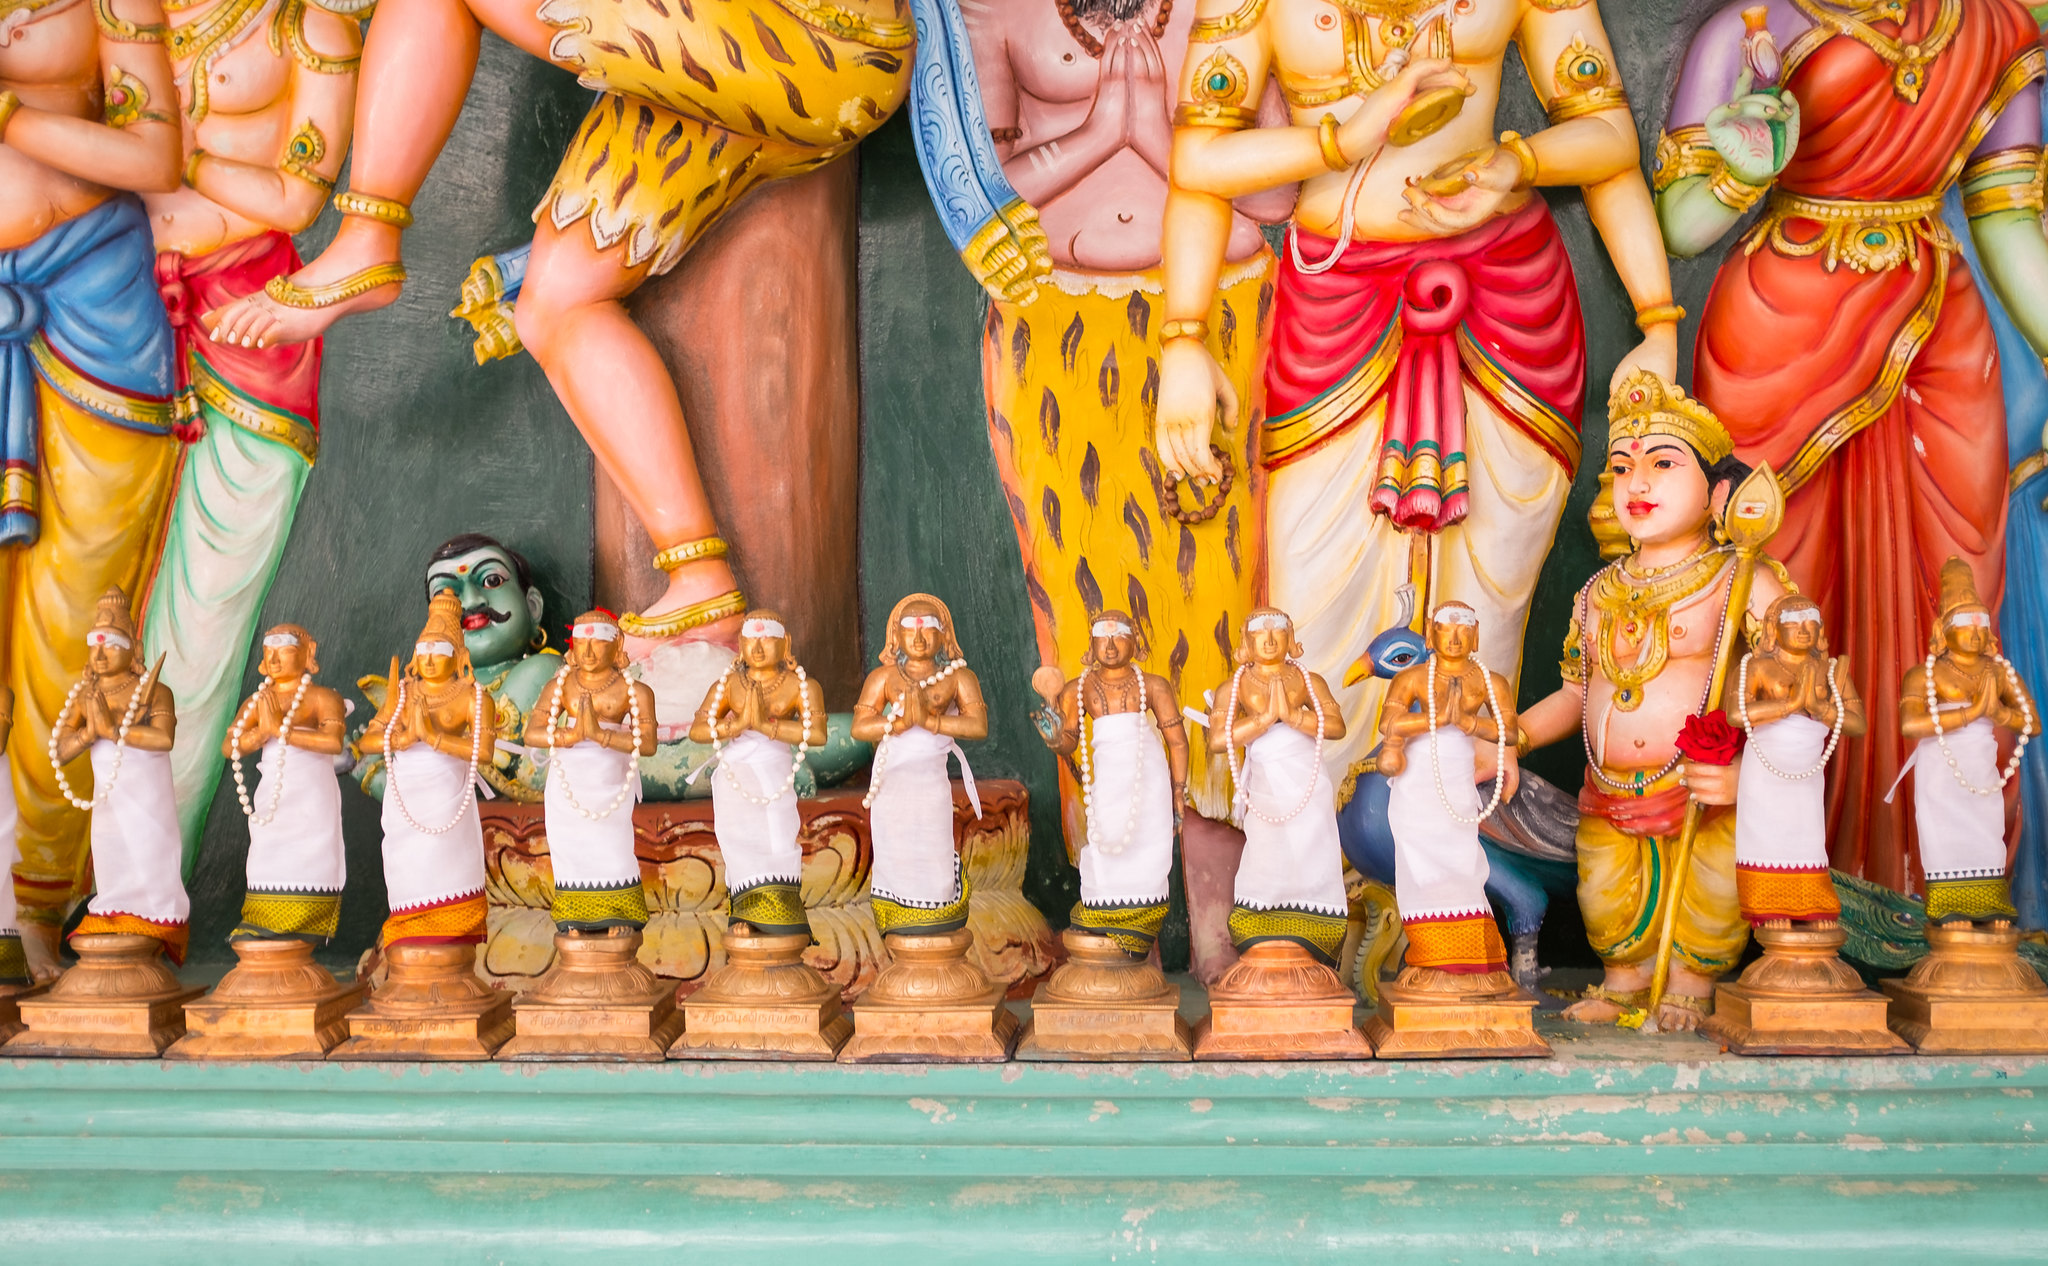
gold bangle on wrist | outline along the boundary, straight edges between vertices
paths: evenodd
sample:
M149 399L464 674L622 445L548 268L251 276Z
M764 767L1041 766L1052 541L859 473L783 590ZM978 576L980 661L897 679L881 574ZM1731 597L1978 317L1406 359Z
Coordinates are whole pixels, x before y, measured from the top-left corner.
M1537 184L1538 168L1536 156L1529 142L1517 132L1510 130L1501 133L1499 143L1501 148L1512 152L1517 158L1520 168L1520 175L1515 188L1520 189L1532 188Z
M409 228L415 220L407 204L395 200L348 190L336 195L333 200L334 207L344 215L368 218L402 229Z
M1646 333L1657 325L1680 323L1687 315L1685 308L1674 303L1665 303L1641 308L1637 310L1635 321L1639 329Z
M712 536L681 543L658 552L652 559L652 567L664 572L673 572L689 562L726 556L729 550L728 543L720 537Z
M1333 171L1346 171L1353 165L1344 155L1338 141L1338 122L1333 114L1325 113L1317 124L1317 139L1322 158L1328 168Z
M1708 191L1717 200L1730 209L1739 213L1747 211L1763 198L1770 188L1770 184L1754 186L1724 167L1709 180Z
M183 168L182 182L186 186L196 189L196 183L200 161L207 155L205 150L195 147L188 156Z
M14 114L20 109L23 104L17 93L12 90L0 91L0 138L4 138L5 131Z
M1209 330L1206 320L1192 319L1194 320L1170 320L1163 323L1160 328L1160 339L1162 344L1181 339L1190 339L1197 342L1206 342Z

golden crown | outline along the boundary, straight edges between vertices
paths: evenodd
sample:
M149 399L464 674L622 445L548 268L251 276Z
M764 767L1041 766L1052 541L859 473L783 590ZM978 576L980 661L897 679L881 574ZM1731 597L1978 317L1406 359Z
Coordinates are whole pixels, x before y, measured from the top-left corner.
M1622 438L1640 439L1652 434L1668 434L1685 440L1710 466L1734 454L1733 438L1713 412L1674 385L1648 370L1636 370L1614 389L1609 401L1609 442Z

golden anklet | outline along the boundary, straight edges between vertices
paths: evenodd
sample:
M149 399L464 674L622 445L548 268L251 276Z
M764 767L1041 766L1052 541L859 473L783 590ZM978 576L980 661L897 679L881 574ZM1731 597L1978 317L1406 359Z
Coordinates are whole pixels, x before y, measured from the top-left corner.
M664 572L673 572L689 562L726 556L729 551L728 542L714 535L682 543L660 551L652 558L652 567Z
M333 206L344 215L368 218L403 229L409 228L415 220L407 204L395 200L353 191L346 191L333 197Z
M402 283L408 277L404 265L395 262L374 265L329 285L308 288L300 287L284 276L273 277L264 287L265 294L282 306L311 310L333 306L388 284Z
M670 637L729 618L744 614L748 604L743 594L736 589L665 615L652 618L633 613L623 614L619 619L620 628L631 636L653 639Z

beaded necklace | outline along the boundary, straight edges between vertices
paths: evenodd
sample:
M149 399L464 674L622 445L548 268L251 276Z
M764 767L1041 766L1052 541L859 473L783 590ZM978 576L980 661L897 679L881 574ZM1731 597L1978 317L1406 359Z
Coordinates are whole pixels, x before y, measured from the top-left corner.
M1753 655L1746 652L1739 664L1737 704L1738 719L1750 741L1749 751L1766 771L1785 781L1800 781L1810 779L1823 771L1836 749L1843 730L1844 718L1843 698L1837 679L1837 661L1833 656L1828 659L1827 680L1836 717L1826 744L1816 764L1803 772L1789 773L1777 769L1755 743L1755 735L1748 710L1747 673Z
M242 764L243 754L242 739L246 725L262 697L272 688L274 679L264 674L257 689L238 713L230 734L232 774L240 807L253 826L267 826L274 821L279 810L287 765L281 750L268 808L261 818L256 815L246 785ZM300 676L298 685L281 722L278 738L281 748L288 745L288 736L311 682L310 672Z
M2005 673L2021 705L2023 721L2017 732L2017 743L1995 788L1981 788L1968 781L1947 742L1940 720L1934 678L1937 655L1931 651L1925 661L1925 700L1935 739L1952 775L1960 786L1973 795L1988 796L2001 794L2020 768L2033 724L2033 708L2014 668L2006 658L1994 652L1990 657Z
M1092 771L1091 758L1093 739L1090 713L1087 705L1086 686L1091 667L1085 665L1076 682L1076 702L1078 718L1079 742L1077 750L1087 843L1102 850L1106 856L1119 856L1127 849L1135 829L1144 767L1142 760L1136 764L1136 780L1130 790L1128 811L1122 834L1114 847L1097 841L1097 790Z
M76 796L57 757L58 736L87 680L82 677L69 691L52 728L48 746L48 756L61 793L75 809L90 811L105 803L118 779L127 737L143 701L153 690L157 669L153 666L139 681L123 714L115 740L114 759L104 786L97 786L90 800Z
M809 736L812 726L812 713L805 668L798 664L794 669L799 688L802 735L794 746L791 766L781 786L765 797L757 797L747 789L721 759L723 744L717 733L717 721L727 694L727 684L735 676L746 678L748 687L763 695L765 690L748 678L743 665L738 662L716 685L709 710L713 757L719 764L713 777L723 774L729 787L755 806L767 807L793 788L797 772L802 768L809 745ZM778 687L787 676L786 670L767 691Z
M481 755L481 726L486 692L481 683L472 681L474 696L471 743L463 798L448 822L438 827L425 827L410 814L399 788L396 755L391 745L399 719L404 713L410 676L403 673L399 679L396 699L392 714L384 729L384 747L387 754L386 769L387 788L404 821L415 830L428 835L442 835L454 830L475 803L477 773ZM422 682L420 705L424 709L431 709L430 696ZM442 696L444 702L455 695L452 691Z
M872 767L869 790L863 797L863 808L871 808L881 788L887 761L890 742L897 735L886 730L878 745ZM913 681L901 660L897 665L897 673L920 692L936 685L967 666L964 658L955 658L932 675ZM900 692L897 699L884 713L884 720L891 722L903 713L906 695Z
M1434 741L1431 746L1432 765L1437 793L1446 812L1454 821L1475 826L1493 814L1502 802L1505 779L1504 773L1507 750L1507 727L1501 723L1501 715L1492 675L1475 655L1471 661L1479 670L1485 684L1488 706L1495 718L1496 738L1496 761L1492 795L1487 805L1476 817L1466 818L1452 805L1444 783L1440 751ZM1432 653L1427 664L1426 706L1428 710L1429 736L1434 740L1439 730L1436 705L1436 683L1438 656Z
M628 682L629 723L632 740L631 759L620 787L605 810L595 812L588 810L577 800L567 768L558 771L563 794L568 804L580 816L589 821L602 821L611 817L623 804L632 791L643 739L642 720L638 693ZM556 735L560 717L562 697L575 664L566 662L553 679L550 706L545 729L546 744L551 752L557 749ZM585 690L586 695L606 689L624 677L615 669L612 676L593 690ZM580 735L578 741L587 738L597 741L594 736Z
M1251 803L1234 741L1234 728L1241 680L1250 666L1242 663L1232 675L1224 722L1227 763L1241 803L1247 812L1269 824L1280 825L1292 820L1307 808L1313 797L1320 777L1325 740L1326 718L1320 699L1309 680L1307 670L1290 655L1277 676L1269 676L1261 672L1270 690L1286 690L1286 668L1291 666L1302 673L1302 680L1316 718L1315 753L1311 777L1299 802L1287 813L1279 817L1268 816Z

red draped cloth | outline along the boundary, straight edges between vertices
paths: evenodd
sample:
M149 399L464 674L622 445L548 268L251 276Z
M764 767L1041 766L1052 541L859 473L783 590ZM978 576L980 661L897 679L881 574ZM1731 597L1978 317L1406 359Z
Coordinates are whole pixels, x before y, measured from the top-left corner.
M1402 527L1438 531L1463 519L1467 511L1464 384L1469 383L1569 469L1576 467L1584 387L1585 341L1570 260L1544 202L1537 197L1515 211L1453 238L1408 242L1353 242L1332 269L1315 275L1296 268L1290 251L1281 258L1268 369L1267 465L1282 465L1354 427L1383 396L1388 402L1379 478L1370 499L1371 512L1389 515ZM1337 243L1297 230L1303 257L1321 261Z
M1697 342L1694 391L1728 425L1744 461L1768 463L1797 482L1772 551L1823 610L1830 637L1868 703L1870 735L1843 745L1828 786L1831 849L1836 867L1906 892L1920 884L1909 781L1891 806L1882 802L1909 751L1896 726L1901 677L1926 654L1939 568L1950 555L1970 561L1982 597L1995 608L2002 588L2007 465L2004 414L1995 346L1985 307L1962 260L1922 235L1907 245L1915 264L1858 272L1845 261L1829 271L1826 251L1795 259L1764 242L1732 249L1711 290ZM1829 38L1790 70L1785 85L1801 106L1802 136L1777 188L1807 198L1869 202L1925 198L1942 193L2012 92L2039 73L2038 27L2016 0L1964 0L1960 28L1930 69L1917 104L1895 95L1892 66L1846 35ZM1919 0L1901 24L1876 22L1877 30L1912 43L1927 33L1939 6ZM1820 238L1824 225L1794 216L1783 225L1785 239L1800 245Z
M262 289L272 277L290 275L302 264L289 236L273 229L203 255L191 257L175 251L159 251L156 264L157 281L176 340L176 383L181 402L177 434L188 442L197 439L203 425L200 415L186 404L193 386L193 357L198 358L215 377L272 408L290 413L317 430L321 340L258 349L213 342L199 322L200 314Z

